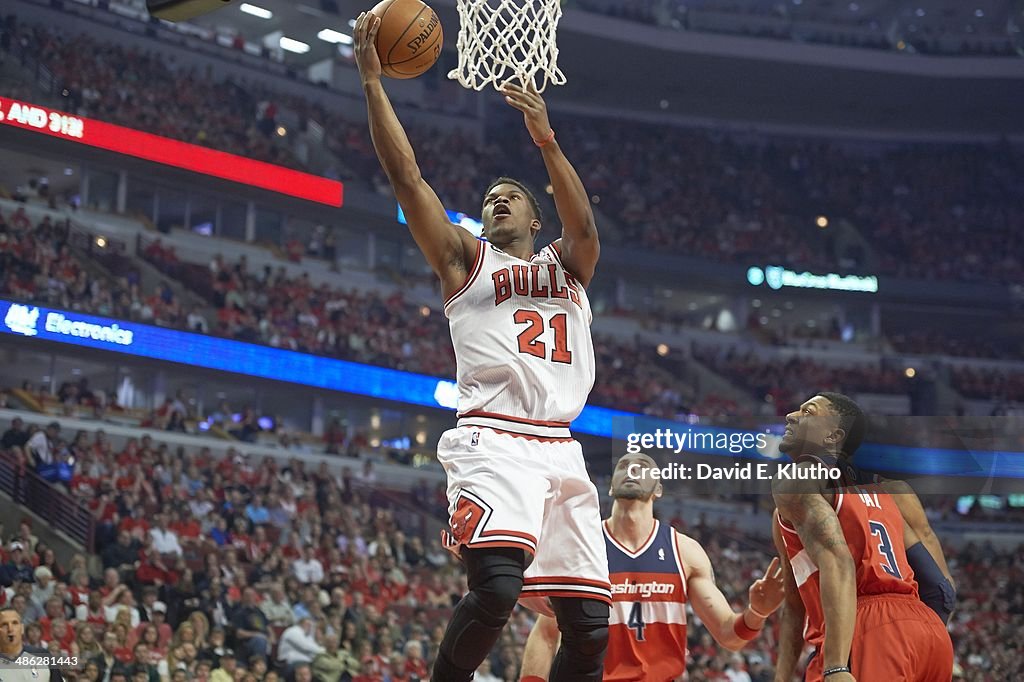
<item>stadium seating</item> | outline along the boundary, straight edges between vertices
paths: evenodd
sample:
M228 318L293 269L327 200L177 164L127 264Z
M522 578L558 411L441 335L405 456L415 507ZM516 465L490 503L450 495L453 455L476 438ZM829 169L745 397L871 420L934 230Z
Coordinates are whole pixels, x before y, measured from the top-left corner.
M872 0L853 2L832 2L828 0L795 0L783 3L765 0L572 0L571 7L621 20L689 31L720 33L791 41L883 50L909 50L927 54L1000 56L1009 57L1018 55L1009 21L1016 5L1010 0L987 0L965 3L948 0L925 0L904 4Z
M94 267L86 268L69 243L70 224L45 215L34 227L27 213L18 209L0 213L0 234L8 237L0 246L4 275L0 283L0 295L62 308L219 335L240 340L443 377L454 377L454 358L447 342L439 354L437 340L447 338L446 321L437 310L410 302L397 290L388 295L312 283L307 274L292 278L282 269L251 272L243 259L232 264L219 257L209 264L180 262L172 244L153 239L142 250L142 257L168 275L168 281L179 281L205 299L209 307L183 304L167 282L145 292L136 278L138 264L129 257L117 256L116 277ZM599 380L591 396L591 403L659 416L737 414L745 409L724 395L696 388L684 356L659 357L655 343L596 335L595 346ZM902 366L885 365L883 361L831 364L804 358L782 358L768 361L745 352L715 348L699 343L692 346L690 357L738 386L756 405L769 396L779 410L800 396L823 387L857 393L906 395L910 389ZM1024 402L1019 378L1022 373L953 365L952 384L966 399ZM996 355L996 348L932 335L926 350L948 354ZM923 351L921 336L901 347L910 352ZM194 429L194 422L174 426ZM163 423L151 415L149 423Z
M559 135L603 212L620 223L623 243L727 262L773 261L801 268L868 272L924 279L1013 282L1024 277L1024 249L1014 227L1024 221L1022 173L1024 153L1015 146L907 144L892 146L724 134L639 123L631 125L579 116L559 123ZM36 48L67 92L62 105L68 110L200 144L288 165L301 165L277 130L285 111L301 131L310 120L330 131L325 143L341 164L327 172L374 189L387 185L364 129L337 112L297 97L267 90L268 84L220 82L203 74L178 72L163 60L81 36L66 36L42 27L28 27L12 22L2 30ZM467 208L479 205L479 191L493 177L511 172L527 179L539 177L535 151L526 138L502 134L518 122L505 111L490 117L492 142L482 146L464 133L435 131L407 120L425 174L448 206ZM813 223L818 214L848 221L863 242L841 246L834 229L820 230ZM152 81L170 84L158 94L141 88ZM942 198L934 196L934 187L944 187Z
M444 514L444 492L421 484L399 497L387 491L387 481L361 471L334 475L299 462L211 455L204 449L169 449L148 438L115 440L95 432L82 432L70 443L56 443L76 456L74 476L64 484L72 496L90 509L96 522L96 557L76 556L64 567L34 535L31 523L10 524L0 556L0 596L20 609L24 599L27 640L79 658L81 670L101 656L106 633L110 633L111 664L128 675L143 668L165 681L179 667L199 676L217 668L228 649L236 655L238 666L260 681L263 660L287 676L287 666L275 659L284 630L304 615L312 615L321 631L338 635L353 681L369 682L422 680L437 648L440 626L463 587L461 573L433 535L412 528L436 528ZM993 646L1024 627L1021 552L970 544L946 551L959 582L960 606L951 623L961 680L1007 680L1024 675L1024 661ZM763 533L748 536L705 520L671 521L703 543L715 565L717 582L736 607L744 602L748 584L761 573L770 553ZM691 680L725 680L728 665L747 669L753 680L770 679L774 639L768 631L737 659L716 647L701 627L690 628ZM512 680L532 619L528 612L518 611L488 663L497 680ZM1 467L26 458L20 444L34 428L24 432L4 431ZM246 629L267 632L267 646L236 634L256 607L267 622ZM409 508L427 510L423 525L409 524ZM104 570L100 580L91 580L85 568L97 560Z

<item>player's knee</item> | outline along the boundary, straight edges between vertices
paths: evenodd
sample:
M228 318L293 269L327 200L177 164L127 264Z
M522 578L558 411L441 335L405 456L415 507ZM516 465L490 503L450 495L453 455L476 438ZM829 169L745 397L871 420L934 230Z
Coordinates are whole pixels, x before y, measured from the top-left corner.
M465 556L469 578L470 593L473 597L477 607L486 613L490 620L504 622L510 615L520 595L524 581L525 555L522 550L492 551L483 552L471 552Z
M486 611L488 615L497 620L507 620L516 604L523 586L523 578L505 575L497 575L489 578L477 586L472 592L476 597L478 605Z
M561 599L562 604L556 610L562 635L562 646L580 656L588 658L602 657L607 647L608 637L609 606L603 602L592 599Z
M563 635L563 646L576 650L579 655L588 658L596 658L603 655L607 648L608 642L608 626L606 621L605 624L583 627L571 634Z

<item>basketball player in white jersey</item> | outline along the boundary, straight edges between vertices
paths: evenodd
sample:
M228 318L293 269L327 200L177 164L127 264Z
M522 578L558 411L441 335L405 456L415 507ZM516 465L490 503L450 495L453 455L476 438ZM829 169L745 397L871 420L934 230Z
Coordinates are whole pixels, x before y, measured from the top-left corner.
M781 606L785 590L779 558L773 559L762 578L754 582L748 590L749 606L736 614L717 586L709 558L699 543L654 519L653 504L662 494L662 485L649 473L658 466L649 455L638 453L620 457L613 472L610 493L614 500L611 515L603 524L613 593L609 643L603 679L607 682L670 682L686 672L687 646L686 608L688 603L718 643L729 650L739 650L760 633L767 617ZM553 618L541 615L526 644L521 674L523 682L542 682L547 679L560 634Z
M521 113L546 165L562 230L560 239L536 253L534 243L543 223L538 203L518 180L499 178L484 191L482 213L485 242L450 222L434 191L422 178L411 146L381 84L381 67L374 45L380 19L365 13L356 21L355 51L368 106L371 135L378 156L405 213L412 235L440 281L456 356L459 393L459 425L441 436L437 456L447 472L450 524L446 545L461 556L468 575L469 592L456 606L431 673L435 682L469 681L498 638L518 599L551 600L564 636L550 678L559 681L600 681L607 642L610 589L597 490L589 478L580 445L570 436L569 423L580 414L594 381L594 353L590 334L591 312L585 288L593 277L599 253L599 241L587 193L577 173L559 148L542 99L533 88L504 87L505 101Z

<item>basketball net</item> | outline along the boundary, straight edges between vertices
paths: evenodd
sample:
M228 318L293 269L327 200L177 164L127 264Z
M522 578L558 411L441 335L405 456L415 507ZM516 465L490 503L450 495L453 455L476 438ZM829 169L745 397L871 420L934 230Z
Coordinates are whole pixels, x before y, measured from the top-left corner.
M460 19L460 29L457 41L459 65L447 75L468 89L481 90L491 83L496 90L508 82L517 81L524 87L531 82L541 93L548 84L561 85L567 81L557 66L558 49L556 43L557 24L562 14L560 0L456 0Z

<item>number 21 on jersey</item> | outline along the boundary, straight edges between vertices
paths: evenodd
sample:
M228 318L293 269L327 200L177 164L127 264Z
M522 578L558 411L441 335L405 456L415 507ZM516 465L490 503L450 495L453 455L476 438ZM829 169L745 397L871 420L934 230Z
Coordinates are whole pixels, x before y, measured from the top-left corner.
M514 312L514 322L519 325L524 324L528 325L526 329L517 336L519 352L525 354L544 359L548 358L547 344L537 340L545 330L546 326L550 326L554 335L554 341L551 351L550 361L569 365L572 361L572 352L568 349L567 328L567 313L559 313L552 316L545 325L545 321L538 311L526 309L519 309Z

